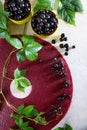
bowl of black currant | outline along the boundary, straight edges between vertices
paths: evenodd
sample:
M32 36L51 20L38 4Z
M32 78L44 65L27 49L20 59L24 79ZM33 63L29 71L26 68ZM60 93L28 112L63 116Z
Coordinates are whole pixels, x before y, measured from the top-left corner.
M49 10L43 9L39 10L32 16L31 22L31 26L33 30L35 33L36 34L40 36L48 36L54 33L57 29L58 25L58 21L57 17L55 13Z
M18 24L23 24L29 21L29 20L31 16L31 4L29 0L5 0L4 7L4 11L5 9L8 13L9 11L9 18L13 23Z

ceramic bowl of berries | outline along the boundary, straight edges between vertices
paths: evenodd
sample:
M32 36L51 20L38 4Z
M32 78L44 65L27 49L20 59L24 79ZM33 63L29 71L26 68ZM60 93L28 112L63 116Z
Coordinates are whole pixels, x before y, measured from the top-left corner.
M43 9L44 10L40 10L38 11L32 16L31 23L32 28L35 33L41 36L48 36L52 34L57 30L58 24L58 20L56 14L53 12L52 11Z
M29 0L5 0L4 7L4 8L8 13L9 11L9 18L13 23L18 24L23 24L27 22L28 22L29 18L30 20L31 12L31 5Z

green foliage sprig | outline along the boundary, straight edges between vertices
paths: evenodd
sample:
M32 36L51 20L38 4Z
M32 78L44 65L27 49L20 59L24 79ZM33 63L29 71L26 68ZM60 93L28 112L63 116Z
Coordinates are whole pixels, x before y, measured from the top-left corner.
M10 117L14 118L15 120L15 122L18 128L17 130L19 129L22 130L35 130L29 125L29 121L32 121L36 123L34 124L39 124L46 125L46 120L44 116L43 117L44 113L42 112L37 111L37 109L34 109L36 108L32 105L29 105L25 107L23 103L22 105L20 105L17 109L16 113L11 113ZM23 120L25 119L28 121Z

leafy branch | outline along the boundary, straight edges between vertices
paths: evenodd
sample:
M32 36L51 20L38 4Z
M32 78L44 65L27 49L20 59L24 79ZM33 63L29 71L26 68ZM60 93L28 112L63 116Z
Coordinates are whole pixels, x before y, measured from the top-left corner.
M25 107L23 103L22 105L20 105L17 109L16 113L11 113L10 117L15 119L15 122L19 129L22 130L33 130L33 128L29 125L29 121L32 121L36 123L34 124L37 124L46 125L46 121L45 117L43 117L44 112L43 114L43 112L39 112L35 109L33 105L29 105ZM27 121L24 121L24 119L27 119Z

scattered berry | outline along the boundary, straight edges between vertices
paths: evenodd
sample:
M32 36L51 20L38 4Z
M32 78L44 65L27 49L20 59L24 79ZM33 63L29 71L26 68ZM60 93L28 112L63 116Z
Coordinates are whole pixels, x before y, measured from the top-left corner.
M63 40L63 38L60 38L61 43Z
M65 48L66 53L68 50L69 52L69 48Z
M60 44L59 46L60 48L64 48L64 44Z
M51 42L53 43L51 44L55 44L56 42L56 40L54 38Z
M61 38L64 38L65 36L65 34L63 32L61 35Z
M72 49L76 48L74 44L72 47Z
M63 41L67 41L67 37L65 37L64 36Z
M69 45L66 43L64 46L65 48L69 48Z
M67 51L63 54L66 56L68 56L68 52Z

